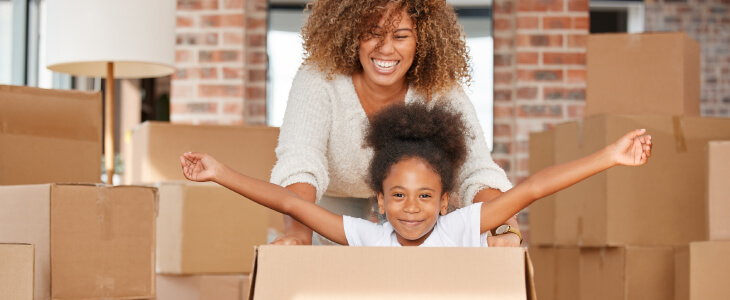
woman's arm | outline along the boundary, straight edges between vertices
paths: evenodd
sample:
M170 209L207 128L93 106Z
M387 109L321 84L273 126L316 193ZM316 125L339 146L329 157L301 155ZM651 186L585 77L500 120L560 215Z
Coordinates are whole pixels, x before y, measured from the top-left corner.
M481 232L483 233L495 227L536 200L566 188L595 174L616 165L636 166L645 164L651 155L652 142L650 136L640 136L646 131L642 129L629 132L616 142L591 155L569 162L549 167L538 172L514 188L506 192L499 197L481 205Z
M489 247L519 247L521 244L521 238L516 234L510 232L505 234L487 237L487 243ZM474 198L474 203L482 202L483 203L490 201L499 197L502 193L501 191L494 189L488 188L480 191ZM519 231L519 224L517 218L513 216L503 223ZM490 230L496 229L494 228Z
M300 198L295 192L274 184L256 179L242 174L217 161L208 155L200 153L185 153L180 159L185 177L190 180L197 181L213 181L255 202L284 214L288 215L327 238L339 244L347 245L342 216L334 214L318 206L312 202Z

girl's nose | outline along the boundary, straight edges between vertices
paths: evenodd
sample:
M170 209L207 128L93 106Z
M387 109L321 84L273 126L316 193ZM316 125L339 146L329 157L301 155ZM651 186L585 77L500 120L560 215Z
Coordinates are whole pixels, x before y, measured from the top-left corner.
M404 208L405 213L416 213L420 212L420 209L418 199L411 198L409 197L406 201Z

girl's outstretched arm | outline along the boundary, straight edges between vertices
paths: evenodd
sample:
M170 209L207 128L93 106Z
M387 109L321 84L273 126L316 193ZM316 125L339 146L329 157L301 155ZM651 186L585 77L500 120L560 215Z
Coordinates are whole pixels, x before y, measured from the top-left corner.
M480 228L483 233L497 226L536 200L566 188L595 174L616 165L636 166L645 164L651 155L652 142L650 136L641 136L647 131L643 129L631 131L612 144L588 156L541 170L513 188L491 201L481 204L481 223Z
M300 198L297 194L280 186L253 178L240 173L217 161L208 154L187 152L180 157L183 173L186 178L193 181L213 181L251 200L269 208L288 215L332 241L343 245L347 245L342 216L334 214L320 207L313 203Z

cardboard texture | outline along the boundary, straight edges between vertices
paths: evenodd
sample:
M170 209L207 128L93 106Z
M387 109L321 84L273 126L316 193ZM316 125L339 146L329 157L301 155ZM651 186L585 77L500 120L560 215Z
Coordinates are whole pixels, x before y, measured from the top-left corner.
M689 245L684 245L675 247L675 281L674 288L675 300L689 300L689 274L690 262Z
M255 299L491 299L535 299L531 262L524 248L440 248L396 247L274 246L262 246L257 248L250 298Z
M730 294L730 241L708 241L704 242L694 242L690 244L690 276L690 300L714 300L727 299Z
M180 168L179 157L185 152L203 152L211 155L235 170L258 179L268 181L276 161L275 148L278 142L279 128L258 126L260 127L174 124L164 122L145 122L134 129L131 140L131 152L125 157L126 161L124 179L124 184L153 184L164 181L185 181ZM270 210L270 226L280 232L284 232L284 226L282 216L277 211Z
M708 229L709 240L730 240L730 180L728 180L730 173L730 141L713 141L708 144L707 167L707 211Z
M580 266L579 299L612 300L659 300L674 299L674 248L669 246L661 247L618 247L596 248L580 248Z
M530 245L554 245L555 241L555 193L532 203L529 207L529 215L530 232L529 241ZM533 174L543 169L555 164L555 156L554 131L530 132L529 149L529 173Z
M540 300L577 300L579 299L580 265L580 248L576 247L557 247L531 246L529 249L530 256L534 266L534 276L536 295L538 295Z
M58 182L100 182L101 174L102 101L100 92L88 92L52 90L28 87L0 85L0 152L0 185L36 184Z
M555 224L556 244L566 246L683 245L693 241L705 240L707 236L706 223L706 149L708 141L730 138L730 119L690 117L606 115L589 117L581 123L576 122L558 125L555 129L556 162L561 163L588 155L612 143L631 130L644 127L653 138L654 146L651 159L646 165L639 167L618 166L597 174L556 194Z
M27 244L0 244L0 299L25 300L33 300L34 264L34 246Z
M587 44L586 116L601 114L628 114L700 116L700 45L684 33L675 33L611 34L594 34L588 36Z
M240 275L201 275L187 276L165 275L157 275L157 300L241 300L248 299L249 285L249 279L248 275L238 274Z
M155 296L154 268L155 254L155 226L157 190L153 188L125 186L109 187L89 185L46 184L21 186L0 186L0 243L27 243L35 245L35 300L62 299L149 299Z
M254 246L267 244L268 209L233 192L216 184L166 182L157 185L159 192L159 215L157 221L157 273L169 274L250 273L254 256Z

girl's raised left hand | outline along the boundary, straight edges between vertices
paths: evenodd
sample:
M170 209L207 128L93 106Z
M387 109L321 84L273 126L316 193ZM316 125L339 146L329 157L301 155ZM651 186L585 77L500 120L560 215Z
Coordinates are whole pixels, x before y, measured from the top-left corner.
M626 134L616 142L614 144L614 149L612 157L617 164L631 166L637 166L645 164L651 155L652 145L652 139L650 135L643 135L646 131L646 129L637 129Z

